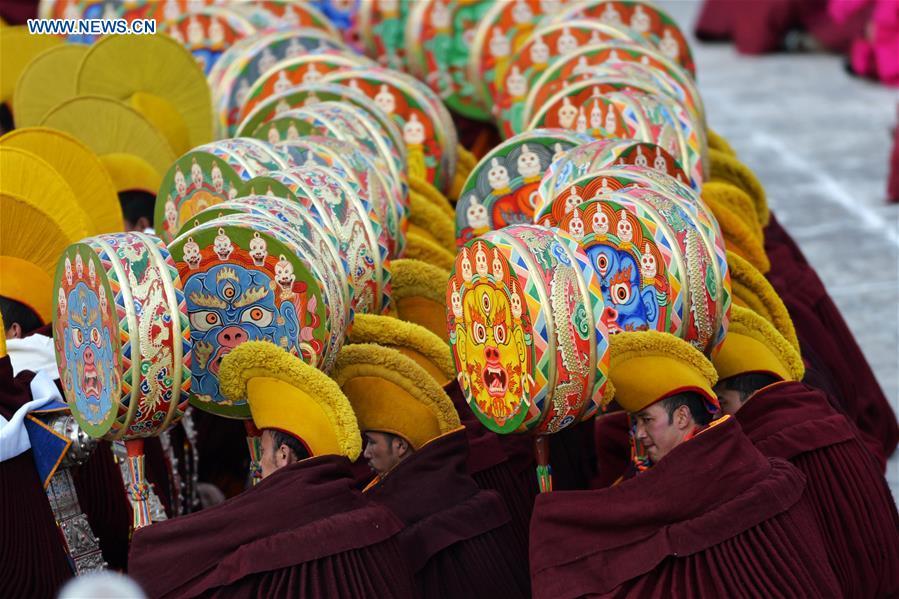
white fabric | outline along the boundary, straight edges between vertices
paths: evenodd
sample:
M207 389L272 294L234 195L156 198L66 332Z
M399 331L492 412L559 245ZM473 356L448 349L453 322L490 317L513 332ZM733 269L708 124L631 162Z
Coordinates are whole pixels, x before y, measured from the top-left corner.
M59 373L56 361L53 338L42 335L31 335L31 336L19 339L7 339L7 350L12 365L14 376L25 370L36 372L46 372L52 379L59 379Z
M55 400L62 401L62 397L53 381L44 371L37 373L30 385L33 399L22 406L15 412L10 420L7 420L0 414L0 462L13 458L25 452L31 447L29 438L24 423L26 415L30 412L41 408Z

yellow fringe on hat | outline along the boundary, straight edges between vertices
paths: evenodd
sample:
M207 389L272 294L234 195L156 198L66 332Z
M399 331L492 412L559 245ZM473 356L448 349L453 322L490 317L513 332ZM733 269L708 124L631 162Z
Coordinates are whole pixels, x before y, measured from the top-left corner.
M25 200L44 215L52 215L54 221L65 234L66 239L77 240L88 235L91 227L90 220L77 201L71 188L59 173L47 162L35 154L21 149L3 145L0 149L0 191ZM12 236L16 238L35 234L28 227L40 224L26 221L14 221L8 225L21 229L21 233Z
M428 232L433 239L442 247L450 252L455 251L455 226L453 220L423 196L412 190L409 195L409 223L415 225Z
M714 206L724 206L740 218L758 240L764 244L764 235L762 227L758 220L752 200L745 192L732 184L718 181L710 181L703 184L701 195L704 202L714 211Z
M763 244L753 233L741 218L724 205L713 202L708 206L713 212L718 222L724 237L726 249L738 255L748 261L758 270L763 273L768 272L771 267L769 258L765 252Z
M752 310L738 306L733 306L728 332L721 350L714 360L718 373L722 380L743 374L754 372L769 372L788 380L801 381L805 373L803 361L797 350L770 322ZM733 345L729 346L729 340Z
M610 378L614 386L616 401L628 412L637 412L668 396L684 391L694 391L703 395L714 405L718 402L712 388L717 381L717 374L712 364L702 353L687 342L670 334L657 331L620 332L609 337L610 347Z
M449 271L435 266L429 263L407 258L391 261L391 271L392 297L397 317L403 320L421 325L448 343L449 337L446 325L446 287L450 277Z
M89 148L73 137L63 132L43 127L26 127L15 129L0 138L0 146L16 147L39 156L52 166L70 186L79 204L90 220L89 235L122 232L124 228L122 209L112 179L101 161Z
M731 156L736 157L736 153L726 139L715 131L710 128L706 130L708 145L709 149L713 149L722 152Z
M794 324L784 303L768 280L750 263L732 252L727 252L727 260L732 286L734 302L753 310L769 321L794 348L797 353L801 351Z
M754 202L754 206L760 223L763 227L769 225L770 215L765 192L763 187L753 172L745 165L734 157L718 150L710 149L711 172L710 181L721 181L731 183L746 192Z
M247 393L248 385L253 378L276 379L300 390L309 398L317 403L327 417L335 435L340 454L355 462L362 450L361 435L351 405L337 384L323 373L270 342L262 341L250 341L240 345L227 354L222 360L219 376L220 389L223 395L231 401L252 400ZM273 414L266 414L268 420L277 421L280 417L286 424L291 421L291 405L283 405L279 414L276 406L272 406ZM308 443L308 438L302 435L316 432L299 430L295 426L292 430L285 428L288 432L296 433ZM297 426L302 429L301 418ZM272 424L269 428L279 428Z
M435 187L428 182L416 176L409 177L409 184L410 192L415 192L431 203L435 207L439 209L448 217L454 221L455 217L455 210L448 199Z
M8 103L13 99L15 87L19 77L28 64L37 56L44 51L64 43L62 38L50 35L31 35L26 25L3 27L0 31L0 103ZM13 106L13 114L15 114L15 107Z
M392 349L372 344L355 344L342 347L331 375L348 397L358 418L360 429L381 431L399 435L406 439L417 449L439 435L458 429L461 425L459 417L449 397L431 376L411 359ZM413 402L426 409L434 418L434 422L428 422L421 412L415 409ZM389 383L382 388L375 382L379 379ZM357 378L363 379L359 385L352 385L351 381ZM408 396L395 392L397 388Z
M346 338L349 344L372 343L394 349L413 360L424 369L442 386L454 379L456 374L449 346L441 338L420 325L388 316L364 314L357 314L352 329Z
M8 355L7 348L5 332L6 328L3 320L2 313L0 313L0 358L4 358Z
M77 95L77 79L78 66L90 47L83 44L64 44L44 51L30 61L20 76L16 84L13 97L14 121L17 128L33 126L38 125L49 110L61 102Z
M425 262L446 270L452 269L455 260L455 256L435 241L419 234L414 231L407 232L407 244L405 250L405 257Z

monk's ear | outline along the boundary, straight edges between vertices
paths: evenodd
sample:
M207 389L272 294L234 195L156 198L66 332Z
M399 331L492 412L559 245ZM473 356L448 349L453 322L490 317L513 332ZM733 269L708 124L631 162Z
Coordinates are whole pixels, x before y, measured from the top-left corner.
M679 430L684 430L690 427L693 422L692 415L688 406L686 405L682 405L677 407L674 413L674 424Z

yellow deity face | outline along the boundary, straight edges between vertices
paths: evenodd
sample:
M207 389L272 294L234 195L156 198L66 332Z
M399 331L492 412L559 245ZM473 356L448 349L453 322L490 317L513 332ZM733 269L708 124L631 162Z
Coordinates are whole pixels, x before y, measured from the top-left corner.
M509 297L490 282L478 282L465 293L462 300L463 318L457 325L457 350L464 366L463 380L468 386L476 408L503 429L515 415L526 409L526 384L528 369L527 359L528 355L523 328L520 319L513 314Z

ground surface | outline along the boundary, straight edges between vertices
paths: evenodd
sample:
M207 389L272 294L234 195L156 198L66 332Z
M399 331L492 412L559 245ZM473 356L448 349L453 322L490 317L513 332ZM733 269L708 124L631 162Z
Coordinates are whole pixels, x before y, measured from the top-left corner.
M896 126L899 91L849 77L839 56L819 54L784 54L755 57L738 55L731 45L702 44L692 40L697 63L697 75L710 126L729 140L743 162L753 169L765 187L771 208L800 246L830 292L869 361L895 412L899 411L899 204L888 205L885 199L892 126ZM690 33L702 3L697 0L664 0L659 3ZM899 451L890 460L887 475L895 499L899 500Z

